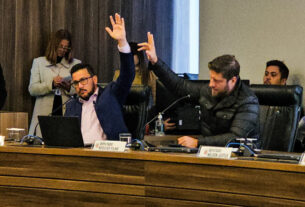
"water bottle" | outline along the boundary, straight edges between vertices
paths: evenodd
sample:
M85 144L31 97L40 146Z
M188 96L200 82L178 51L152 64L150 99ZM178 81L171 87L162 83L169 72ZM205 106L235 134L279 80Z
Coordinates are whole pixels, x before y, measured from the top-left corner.
M163 136L164 134L164 127L162 118L162 114L160 113L159 113L158 118L155 123L155 136Z

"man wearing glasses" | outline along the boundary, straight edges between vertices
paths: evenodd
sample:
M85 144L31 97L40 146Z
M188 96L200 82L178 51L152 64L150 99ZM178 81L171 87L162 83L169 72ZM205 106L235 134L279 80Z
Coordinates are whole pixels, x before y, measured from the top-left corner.
M67 104L65 116L75 116L80 117L82 134L85 145L92 144L98 140L119 140L119 133L128 132L123 116L122 107L126 99L135 75L134 63L132 54L126 38L124 19L117 14L115 14L115 21L110 15L110 20L113 30L107 27L106 30L112 38L118 41L118 47L120 52L121 68L120 75L117 80L117 81L109 83L105 89L100 88L97 84L98 80L97 76L91 66L87 64L77 64L71 69L72 85L75 89L79 98L73 99Z

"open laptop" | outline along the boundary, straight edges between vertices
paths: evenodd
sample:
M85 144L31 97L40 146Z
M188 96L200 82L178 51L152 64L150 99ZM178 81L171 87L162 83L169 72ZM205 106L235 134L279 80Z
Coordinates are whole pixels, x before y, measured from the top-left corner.
M79 118L77 117L50 116L38 116L38 118L41 130L42 136L44 140L45 145L49 146L68 147L84 147L84 146L80 125Z

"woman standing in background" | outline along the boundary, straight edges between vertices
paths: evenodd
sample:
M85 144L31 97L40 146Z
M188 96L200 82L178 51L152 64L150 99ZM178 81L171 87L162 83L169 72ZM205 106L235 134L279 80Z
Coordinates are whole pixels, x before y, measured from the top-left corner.
M63 108L60 106L71 97L69 96L75 93L71 87L70 80L71 80L70 69L76 64L80 63L80 61L72 57L72 37L68 30L61 29L54 34L51 38L46 49L45 56L36 58L34 59L32 67L29 88L30 95L36 97L34 109L31 123L29 133L34 135L41 136L40 128L38 125L37 115L63 115Z
M150 86L152 90L153 100L153 101L155 105L156 95L156 77L153 71L149 71L148 68L148 62L143 51L138 51L138 47L137 43L133 42L129 42L132 54L133 54L134 58L135 69L136 73L135 78L132 84L133 85L146 85ZM114 73L113 81L117 79L120 73L120 70L115 70L115 75Z

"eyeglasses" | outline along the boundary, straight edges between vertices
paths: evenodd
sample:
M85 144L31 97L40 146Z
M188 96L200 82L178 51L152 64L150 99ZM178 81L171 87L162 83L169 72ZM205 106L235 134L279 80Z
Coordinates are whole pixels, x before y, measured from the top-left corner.
M90 77L80 79L79 81L74 81L72 82L72 86L76 88L79 87L79 83L82 83L80 84L84 85L88 84L88 79L92 78L94 76L90 76Z
M61 45L60 46L59 44L58 49L67 50L67 51L72 49L69 47L65 47Z

